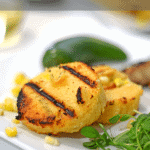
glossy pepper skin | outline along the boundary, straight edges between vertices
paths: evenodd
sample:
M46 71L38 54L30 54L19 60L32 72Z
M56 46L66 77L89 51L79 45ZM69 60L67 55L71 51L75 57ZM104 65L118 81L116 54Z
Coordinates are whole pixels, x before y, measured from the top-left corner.
M66 63L76 61L81 61L85 63L89 64L106 60L116 61L120 61L128 59L127 58L126 54L119 48L111 44L105 42L98 39L93 38L89 37L72 37L74 38L69 38L58 42L53 45L53 47L47 50L44 55L43 60L42 62L44 67L49 67L58 65L61 63Z

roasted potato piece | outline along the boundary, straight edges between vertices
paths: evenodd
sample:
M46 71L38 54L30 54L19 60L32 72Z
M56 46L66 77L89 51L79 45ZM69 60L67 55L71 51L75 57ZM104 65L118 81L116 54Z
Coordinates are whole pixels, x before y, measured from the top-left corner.
M144 86L144 85L148 85L150 82L150 61L144 61L146 62L141 62L133 65L123 70L124 73L128 75L128 76L131 81Z

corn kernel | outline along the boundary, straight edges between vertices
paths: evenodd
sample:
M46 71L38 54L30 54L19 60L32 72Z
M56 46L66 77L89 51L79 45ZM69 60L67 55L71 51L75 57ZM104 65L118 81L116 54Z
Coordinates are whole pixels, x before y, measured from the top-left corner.
M45 137L45 141L47 144L56 145L54 146L59 146L60 145L59 141L55 138L48 136Z
M131 129L132 127L131 123L135 121L135 120L132 119L128 121L127 126L128 129Z
M129 80L127 78L124 82L124 84L128 84L129 82Z
M14 104L15 102L16 104L16 101L8 97L8 99L7 97L4 101L4 109L8 111L15 111Z
M13 120L12 118L12 122L16 124L19 124L20 122L20 121L14 118Z
M0 109L4 109L4 103L0 103Z
M15 77L14 83L18 85L23 85L29 81L29 80L24 74L20 73Z
M0 116L3 116L4 114L4 110L2 109L0 109Z
M43 79L48 80L50 80L50 76L49 72L45 72L43 75Z
M100 79L101 83L104 85L108 84L110 81L110 79L106 76L101 76Z
M16 127L10 128L12 127L8 127L5 129L5 134L6 132L7 136L11 137L15 137L17 135L17 131Z
M117 87L119 87L124 84L124 81L120 78L116 78L115 77L114 82Z
M11 91L13 95L13 96L18 97L19 93L21 89L21 87L19 86L15 86L17 87L14 87Z
M24 86L23 85L29 82L29 79L27 78L23 80L20 85Z
M17 105L17 101L14 100L13 105L13 111L16 112L18 111Z

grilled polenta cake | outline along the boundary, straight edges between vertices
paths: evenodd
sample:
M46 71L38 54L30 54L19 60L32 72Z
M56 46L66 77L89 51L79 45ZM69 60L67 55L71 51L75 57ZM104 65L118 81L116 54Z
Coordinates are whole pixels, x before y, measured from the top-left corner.
M100 65L102 66L97 66L93 67L95 71L99 76L99 78L105 90L106 98L107 101L105 109L103 114L99 117L98 122L102 123L103 124L110 124L109 121L109 119L118 114L128 114L133 115L136 113L132 111L135 110L137 110L139 106L140 95L141 96L143 92L143 91L142 87L130 81L127 75L117 70L105 65Z
M54 67L47 69L42 73L30 80L30 82L24 85L18 97L17 103L18 111L18 115L15 119L21 120L26 126L32 130L37 131L35 132L40 133L49 134L47 133L56 134L61 132L70 133L79 131L82 127L90 125L98 119L103 111L106 104L106 99L104 91L102 86L99 80L98 81L98 76L92 68L81 62L74 62L72 63L64 64Z

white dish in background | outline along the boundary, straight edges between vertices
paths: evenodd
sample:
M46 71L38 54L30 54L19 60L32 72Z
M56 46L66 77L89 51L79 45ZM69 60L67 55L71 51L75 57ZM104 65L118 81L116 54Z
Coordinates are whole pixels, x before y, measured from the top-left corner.
M116 28L130 32L137 33L147 33L145 32L149 33L150 29L150 17L149 15L149 19L147 15L145 18L147 17L147 22L142 21L144 22L143 23L138 20L137 17L138 14L134 14L134 12L128 11L128 13L123 11L122 12L120 11L95 11L95 16L109 28ZM142 19L141 17L140 19Z

